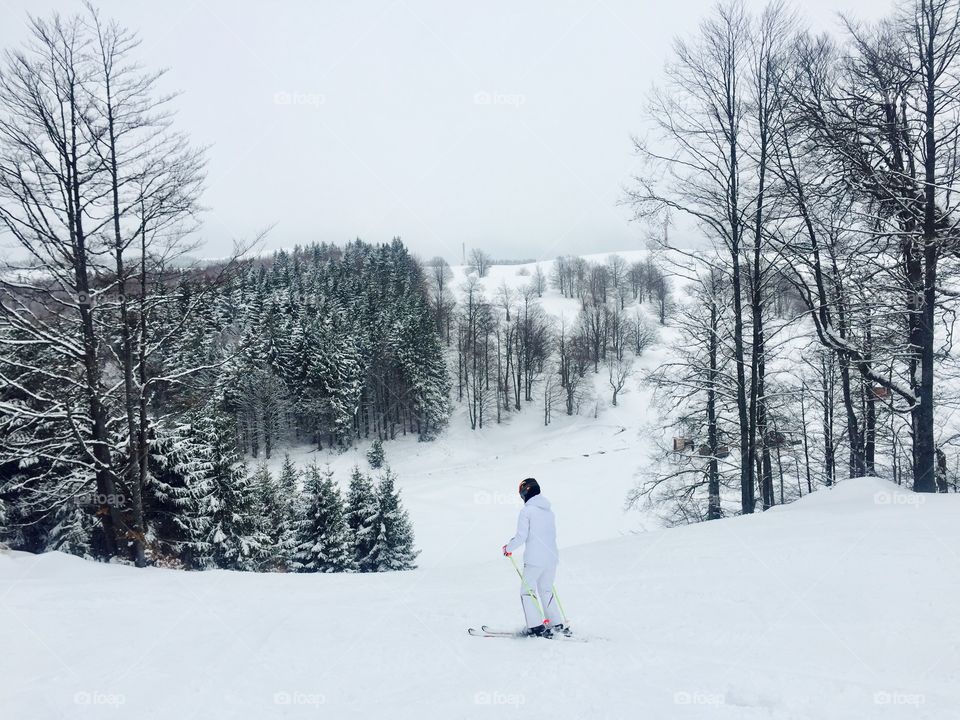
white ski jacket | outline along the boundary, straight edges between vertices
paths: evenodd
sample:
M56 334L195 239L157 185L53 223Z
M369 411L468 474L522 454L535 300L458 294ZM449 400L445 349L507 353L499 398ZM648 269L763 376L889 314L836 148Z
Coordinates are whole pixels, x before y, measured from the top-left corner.
M555 517L549 501L541 495L536 495L525 503L519 514L516 535L506 544L506 551L512 552L525 545L524 560L525 565L540 567L550 567L558 564L559 556L556 539Z

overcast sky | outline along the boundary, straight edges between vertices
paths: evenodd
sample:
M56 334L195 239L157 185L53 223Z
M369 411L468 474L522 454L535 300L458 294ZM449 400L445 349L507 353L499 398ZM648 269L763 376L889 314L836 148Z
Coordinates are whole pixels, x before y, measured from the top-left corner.
M425 0L236 2L140 2L104 0L97 7L142 35L141 59L146 66L170 68L165 84L183 93L177 101L178 125L200 145L211 145L205 205L209 207L202 233L209 256L227 251L233 238L245 238L274 223L266 249L313 241L388 240L398 234L417 254L459 260L461 244L485 248L496 257L550 258L560 252L595 252L642 247L642 230L617 203L632 168L630 134L640 129L645 94L660 75L674 36L690 34L713 4L710 0L492 1L477 3ZM24 41L26 13L74 12L81 3L50 0L0 0L0 43L6 48ZM806 0L799 5L816 28L835 28L839 10L873 18L890 6L885 0Z

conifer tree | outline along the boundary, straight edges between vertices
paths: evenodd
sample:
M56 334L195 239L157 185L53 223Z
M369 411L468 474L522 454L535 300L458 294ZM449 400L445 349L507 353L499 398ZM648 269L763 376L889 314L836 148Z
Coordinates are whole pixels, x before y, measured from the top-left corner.
M380 572L412 569L416 567L415 560L419 553L414 546L414 534L408 514L401 504L399 491L395 486L395 475L388 467L380 478L376 488L378 507L375 526L376 530L375 543L366 559L370 571Z
M94 556L93 547L96 522L95 516L81 503L74 501L69 501L58 506L54 511L53 526L49 532L47 542L47 550L54 550L90 559Z
M288 567L294 543L293 531L291 521L290 495L283 492L279 483L265 464L259 464L251 479L257 502L255 512L264 536L267 540L270 551L263 554L262 570L282 570Z
M352 537L354 552L354 559L360 572L369 572L374 570L369 557L376 543L378 528L379 503L375 487L371 478L354 466L351 475L347 498L346 521Z
M371 445L366 454L367 459L372 468L379 469L383 466L384 460L384 451L382 442L380 439L376 439Z
M204 511L211 486L210 477L210 449L205 439L199 435L193 424L200 419L191 415L188 421L168 427L162 426L157 427L149 461L148 483L145 489L144 504L147 528L147 546L155 561L161 558L175 559L188 568L202 568L210 553L209 536L210 518Z
M284 460L278 480L279 491L288 499L288 503L292 507L294 498L299 494L301 479L301 474L299 470L288 454L285 454Z
M299 572L346 572L356 570L353 541L344 513L343 500L329 466L322 470L314 464L306 470L305 488L299 521L296 527L297 541L293 556L292 568Z
M203 500L202 512L209 518L210 524L207 539L209 543L209 562L219 568L243 570L257 570L268 551L268 539L263 532L261 523L257 516L256 491L242 458L236 448L236 435L229 417L214 413L205 413L194 428L209 441L209 493Z
M268 483L262 472L248 478L241 461L244 454L269 458L274 445L289 437L325 445L347 445L357 438L391 438L400 433L430 438L445 424L450 411L445 361L423 270L398 239L388 244L314 245L209 272L185 272L173 283L148 273L143 282L161 285L168 301L151 303L144 318L163 340L133 358L133 388L150 385L149 399L135 405L132 426L126 396L105 395L101 402L109 420L111 457L142 479L137 510L96 514L105 508L59 508L79 493L101 488L89 459L90 434L71 420L85 413L83 395L63 393L46 379L72 373L71 366L48 348L38 348L18 336L16 328L0 328L0 341L8 360L2 397L9 412L0 413L0 494L7 506L0 537L16 549L39 552L52 546L85 550L77 535L82 512L114 529L108 536L96 529L90 539L92 555L106 559L127 550L127 536L145 539L139 546L146 561L204 567L263 568L253 557L267 547L282 550L294 527L290 506L301 485L291 465ZM356 528L358 560L368 555L375 539L370 525L376 493L373 487L354 508L362 517ZM105 348L113 352L121 330L114 316L102 310ZM119 428L143 428L132 444ZM81 464L89 470L83 478L70 477ZM134 458L130 446L144 447L145 457ZM23 372L18 368L44 368L44 373ZM281 553L266 566L283 565ZM58 411L44 414L48 399Z
M8 535L8 524L10 520L10 515L6 501L0 496L0 542L3 542Z

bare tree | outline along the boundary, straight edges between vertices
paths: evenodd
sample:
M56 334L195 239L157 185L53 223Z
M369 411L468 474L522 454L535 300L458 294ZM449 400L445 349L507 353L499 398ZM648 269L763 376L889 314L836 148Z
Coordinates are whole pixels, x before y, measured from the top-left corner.
M550 277L552 285L565 297L572 296L573 292L572 264L569 257L559 256L552 264Z
M572 415L578 412L580 404L583 398L584 378L589 356L587 345L582 336L570 332L562 318L557 338L557 347L560 381L565 397L565 410L567 415Z
M633 299L642 302L645 285L645 265L642 261L638 261L631 264L627 272L627 277Z
M554 409L561 406L564 402L566 398L566 394L561 382L561 375L559 365L553 367L546 374L542 389L543 391L543 409L544 425L548 427L552 419Z
M481 278L486 276L492 263L492 259L487 253L479 249L475 248L470 251L468 259L468 270L475 273Z
M537 294L538 298L542 298L543 293L546 289L547 285L547 277L540 263L536 263L531 283Z
M631 324L627 317L625 312L615 305L613 309L608 311L607 318L607 337L609 348L609 353L614 359L622 361L629 342L629 335Z
M668 312L670 307L672 286L670 281L666 274L660 269L653 265L648 272L648 278L656 303L659 322L661 325L665 325Z
M632 316L627 332L630 345L634 353L638 356L642 355L645 350L657 341L658 335L655 325L651 324L646 315L641 309L637 308Z
M623 393L627 382L633 373L633 360L629 358L611 356L607 363L608 371L608 383L612 391L612 398L611 402L613 406L617 406L618 396Z
M873 28L847 22L849 48L839 50L826 41L801 37L796 44L793 71L781 90L781 110L785 118L778 166L800 222L797 230L812 253L794 279L811 312L818 338L841 357L841 367L855 368L869 384L885 388L911 413L914 490L935 492L935 419L936 319L942 305L952 301L937 279L945 263L955 263L957 143L960 101L955 80L960 52L958 5L948 0L915 0L905 4L898 16ZM875 288L894 288L906 320L905 365L896 362L894 372L885 372L873 355L865 333L856 337L831 285L831 238L853 233L873 240L858 262L872 261L880 280ZM824 195L830 190L848 204L845 216L831 211L838 199Z
M445 337L448 345L451 341L451 322L455 301L452 293L449 288L449 284L453 277L453 273L448 262L443 258L438 256L433 258L426 263L427 275L433 302L433 306L437 327L437 332Z
M491 360L496 360L496 319L492 308L484 296L477 275L472 275L467 278L463 289L464 297L457 322L458 378L461 399L466 401L471 429L482 429L492 402L496 402L495 386L491 392Z
M628 285L627 274L627 264L623 257L617 254L613 254L607 258L606 266L609 278L609 282L614 291L614 294L622 310L625 306L626 299L628 295L627 290Z
M135 62L138 38L88 7L85 16L30 21L31 43L22 50L7 54L0 81L0 221L23 253L8 260L0 277L0 373L6 381L30 376L43 382L18 402L0 404L4 438L20 439L3 447L4 459L33 463L38 503L63 502L87 490L88 477L101 498L124 498L123 509L104 501L97 509L108 557L129 548L137 565L146 564L143 490L149 483L150 426L158 420L147 411L159 384L183 378L190 370L181 367L173 377L156 363L157 352L181 330L202 296L185 303L181 323L155 328L150 319L177 295L169 280L169 267L194 246L186 240L197 224L203 173L202 154L172 128L169 97L158 92L159 73L146 72ZM20 351L26 339L44 352L32 360ZM63 487L39 486L60 475ZM37 445L23 440L39 430ZM24 416L24 398L33 408Z
M638 177L627 198L640 219L675 211L688 215L713 239L723 245L729 260L733 309L733 344L736 357L737 401L740 429L741 512L748 513L755 511L754 470L755 438L750 435L749 389L746 369L749 365L743 310L743 275L741 269L749 199L744 197L749 143L745 107L751 30L750 21L739 1L721 4L702 25L694 42L676 41L674 60L667 67L667 86L653 94L649 116L657 128L661 146L637 139L634 144L648 171Z
M503 280L500 286L497 288L496 301L499 306L504 312L506 322L510 323L511 317L511 308L514 298L514 290L508 285L506 280Z
M646 497L653 504L669 506L668 514L675 523L717 519L723 516L721 489L735 482L737 469L722 461L729 455L728 440L736 436L735 390L736 377L729 366L735 361L732 347L727 341L731 324L730 281L718 266L718 258L710 257L690 269L690 302L682 305L679 337L673 349L675 359L661 366L647 378L653 386L655 400L669 420L668 427L677 434L647 475L631 494L629 501L635 503Z

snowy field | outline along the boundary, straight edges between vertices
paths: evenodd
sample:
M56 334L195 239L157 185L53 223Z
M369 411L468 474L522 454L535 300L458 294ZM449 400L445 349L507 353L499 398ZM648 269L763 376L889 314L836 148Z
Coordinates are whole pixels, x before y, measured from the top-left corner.
M960 585L958 495L916 496L878 479L851 480L765 514L670 530L660 530L653 514L624 510L624 497L647 467L663 430L640 375L668 358L669 326L639 361L628 391L612 408L604 369L595 377L596 399L575 418L556 412L550 428L543 428L542 401L473 432L462 409L455 408L448 430L434 443L403 437L383 445L415 527L420 567L412 572L372 575L295 575L173 571L98 564L55 553L39 556L9 552L0 558L0 719L33 720L116 718L155 720L298 718L541 718L558 720L648 718L768 718L777 720L960 717L960 618L951 603ZM557 589L582 642L471 638L465 628L485 623L514 630L521 624L517 577L499 548L512 534L518 509L517 482L526 476L538 477L557 514L562 561ZM298 446L288 450L297 463L329 463L344 486L354 463L366 470L365 443L339 455ZM530 280L518 266L500 266L483 283L491 299L503 281L516 288ZM578 305L550 290L542 302L549 313L572 320ZM278 470L285 454L280 450L269 463ZM454 288L464 279L463 268L455 268ZM621 253L630 262L644 253Z
M957 586L960 496L916 496L878 479L853 480L767 514L565 548L559 584L568 613L585 642L470 638L464 628L473 624L517 625L517 585L508 561L500 559L384 575L253 575L222 571L194 573L95 564L64 555L8 553L0 559L0 704L4 717L28 720L106 718L153 720L296 718L617 718L768 718L773 719L956 718L960 702L960 620L953 603ZM561 527L576 525L568 512Z

